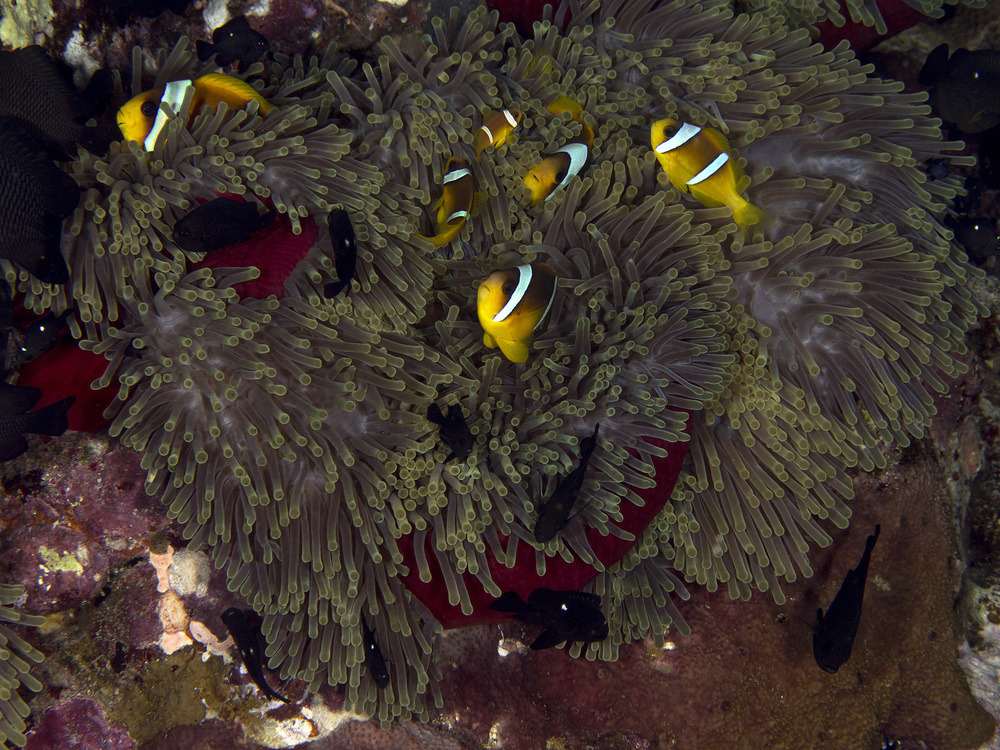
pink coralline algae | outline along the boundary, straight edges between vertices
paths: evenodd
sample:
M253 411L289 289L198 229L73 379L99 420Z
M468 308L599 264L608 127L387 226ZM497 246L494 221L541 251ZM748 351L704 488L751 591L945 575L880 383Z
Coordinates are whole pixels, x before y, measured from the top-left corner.
M91 438L81 435L72 435L37 446L35 450L3 466L5 491L0 499L2 524L0 535L0 568L8 581L24 584L27 592L26 612L43 615L72 608L94 598L106 582L109 570L145 550L145 535L168 525L154 498L149 498L143 491L142 474L134 453L109 445L107 438Z
M74 697L49 708L41 716L36 727L28 738L25 750L132 750L137 746L122 726L108 721L100 704L93 700L81 697Z

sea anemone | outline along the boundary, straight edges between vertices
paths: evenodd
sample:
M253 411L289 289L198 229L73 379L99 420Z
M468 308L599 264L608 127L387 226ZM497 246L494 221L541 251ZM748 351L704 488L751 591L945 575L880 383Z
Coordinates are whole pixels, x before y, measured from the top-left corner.
M17 691L23 686L35 692L42 690L42 684L30 674L30 662L38 663L42 661L43 655L4 624L0 624L0 714L0 733L6 741L18 747L24 747L26 742L24 734L26 727L24 720L29 714L29 708ZM26 615L18 612L10 607L24 596L24 586L3 584L0 588L0 623L15 623L21 625L38 626L44 623L45 617Z
M271 665L312 685L346 683L349 706L387 719L425 713L435 685L436 637L445 608L476 616L475 602L546 578L546 569L571 560L587 572L574 580L602 595L612 634L587 655L613 659L620 643L686 627L671 597L687 595L681 577L746 598L754 588L783 599L778 580L809 574L808 545L830 543L821 521L846 525L852 491L846 468L883 466L885 443L920 435L934 411L926 386L943 391L945 377L960 371L964 332L977 313L964 285L973 272L936 217L959 189L954 178L927 183L918 164L950 153L921 95L901 95L899 85L874 79L843 47L827 53L765 14L743 15L684 3L567 2L525 42L483 10L438 21L416 57L386 39L376 62L356 68L333 55L308 61L279 59L248 71L275 110L202 111L189 124L176 120L152 156L129 144L114 146L104 161L82 154L70 169L86 192L64 242L73 280L60 291L19 279L34 307L79 305L83 344L110 359L99 385L120 382L111 433L142 453L149 493L160 493L193 545L206 545L230 582L263 616ZM314 222L318 240L277 297L248 300L235 291L256 269L194 269L170 240L170 225L196 201L221 192L267 199L297 231ZM672 190L648 146L650 121L668 116L722 130L751 178L741 189L778 219L746 241L726 208L705 208ZM551 264L559 278L555 301L522 366L483 345L474 290L491 271L537 260ZM595 137L586 170L534 209L527 206L524 172L583 126L546 108L559 95L579 101ZM467 158L486 203L455 242L436 251L422 238L450 155ZM532 532L539 502L576 463L578 441L600 423L600 438L575 516L557 538L539 545ZM362 246L357 282L347 295L328 301L321 293L335 266L323 216L335 204L348 209ZM691 440L686 475L646 529L630 532L621 523L662 477L655 469ZM431 402L467 413L476 444L468 458L449 461L426 414ZM486 111L504 106L527 114L508 143L475 161L474 133ZM379 633L393 679L382 693L363 668L361 614ZM185 42L149 63L159 82L195 73ZM420 601L402 583L414 574L447 602Z

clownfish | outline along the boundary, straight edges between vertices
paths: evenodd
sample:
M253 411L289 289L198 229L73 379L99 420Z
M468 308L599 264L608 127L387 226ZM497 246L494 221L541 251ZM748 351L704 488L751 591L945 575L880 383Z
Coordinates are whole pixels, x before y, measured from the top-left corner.
M736 222L744 232L750 227L770 217L764 210L750 203L739 194L739 186L746 178L742 169L732 155L727 139L717 130L696 126L671 119L663 119L653 123L651 130L651 144L658 160L674 187L683 192L688 192L706 207L728 206L732 211Z
M476 193L474 180L468 161L459 157L450 157L446 165L446 170L442 180L442 193L431 209L437 209L437 234L431 237L416 235L430 243L437 249L450 242L458 236L469 217L483 201L481 194Z
M187 92L193 89L188 113L189 117L196 115L206 105L213 107L224 101L231 110L243 109L251 100L258 101L260 114L265 114L273 108L254 88L241 79L220 73L209 73L193 80L189 79L173 81L161 87L147 91L132 98L119 109L117 116L118 125L125 140L134 140L142 143L145 151L152 151L169 118L160 104L169 104L175 114L180 110Z
M565 186L573 176L579 173L586 166L593 143L593 130L581 119L582 109L580 104L564 96L560 96L547 107L552 114L570 113L572 120L580 123L582 127L580 134L543 159L541 163L529 169L523 180L524 184L530 192L530 205L535 206L549 198L554 191Z
M532 263L494 272L479 285L477 305L479 321L484 330L483 343L489 348L499 347L508 360L518 363L526 361L533 334L547 314L555 296L557 277L552 267L544 263Z
M518 110L503 109L499 112L492 112L487 116L476 135L476 142L477 160L485 149L491 146L498 147L504 143L520 122L523 116Z

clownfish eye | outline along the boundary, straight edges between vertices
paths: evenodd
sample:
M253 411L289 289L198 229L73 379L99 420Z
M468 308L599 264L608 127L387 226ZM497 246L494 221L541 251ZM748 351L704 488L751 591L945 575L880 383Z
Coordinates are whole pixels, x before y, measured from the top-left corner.
M557 173L555 177L556 184L561 183L566 177L568 173L568 165L567 167L560 169Z
M508 281L503 284L502 289L503 294L509 297L513 294L516 288L516 284L512 281Z
M672 137L677 133L679 129L679 125L669 125L664 127L663 138L668 139Z
M158 109L158 104L150 99L141 104L140 110L143 115L147 117L154 117Z

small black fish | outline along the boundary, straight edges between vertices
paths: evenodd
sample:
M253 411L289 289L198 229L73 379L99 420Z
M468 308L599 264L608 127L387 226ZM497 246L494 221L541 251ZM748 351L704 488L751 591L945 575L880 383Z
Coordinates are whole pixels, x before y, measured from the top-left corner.
M250 677L265 696L287 703L293 702L282 696L269 686L266 680L263 669L263 660L264 650L262 646L259 629L252 626L243 611L234 607L222 612L221 619L231 634Z
M949 174L949 160L944 158L933 158L925 160L923 172L927 175L929 181L944 180Z
M982 262L997 255L1000 251L1000 234L995 220L988 218L963 216L955 219L949 219L945 222L955 232L955 237L964 248L973 262Z
M14 122L0 118L0 257L20 264L43 283L64 284L69 278L69 271L61 251L62 226L65 219L72 214L80 199L80 191L76 182L56 165L37 141L23 128Z
M110 142L118 136L117 128L99 126L87 127L84 122L95 113L95 104L80 94L64 74L57 63L39 46L30 46L12 51L0 51L0 116L15 121L29 133L57 160L64 161L76 156L78 143L94 154L105 155ZM107 73L97 80L100 83Z
M817 610L818 623L813 633L813 651L816 662L820 668L829 673L834 673L849 659L860 621L865 586L871 553L880 532L880 525L876 525L873 535L868 536L862 557L857 567L848 571L841 587L824 615L822 609Z
M968 134L983 132L1000 123L1000 51L958 49L949 57L948 44L941 44L930 53L919 75L919 81L922 85L931 87L930 102L936 114Z
M23 386L15 386L0 382L0 461L8 461L22 454L29 448L24 434L35 434L53 436L61 435L67 430L68 424L66 413L75 400L75 396L70 396L34 411L30 411L38 402L43 392L38 388Z
M66 327L66 320L73 312L68 310L57 316L50 312L29 326L24 332L24 339L19 349L21 363L27 363L33 361L52 349L58 342L62 333Z
M466 422L466 418L460 405L456 404L449 407L448 416L444 415L437 403L432 403L428 408L428 420L435 424L439 425L439 435L442 441L449 447L450 451L444 462L448 462L454 458L466 458L471 452L475 444L475 439Z
M357 256L356 236L348 215L346 211L341 209L334 209L328 216L328 225L333 246L338 281L327 283L324 288L324 296L329 299L334 297L345 289L350 293L350 286L356 270Z
M249 66L269 51L269 42L265 37L250 26L246 16L240 14L212 32L212 44L199 39L196 44L198 60L204 62L216 54L216 63L223 68L238 60L240 64L238 68L239 73L244 73Z
M578 466L562 479L550 496L541 506L534 531L535 540L539 543L545 543L556 536L566 524L584 480L590 457L596 447L599 424L597 424L592 435L580 442L580 461Z
M270 227L276 216L276 210L271 210L262 215L258 214L257 205L252 202L242 202L222 197L208 202L197 207L175 222L172 235L176 245L187 252L202 253L210 252L220 248L240 244L249 240L252 233Z
M382 652L376 640L376 632L368 626L362 613L361 620L366 667L375 683L379 688L385 688L389 684L390 678Z
M489 605L495 611L514 613L515 618L523 622L544 627L545 631L534 640L530 647L534 650L549 648L566 641L595 642L604 640L609 632L608 623L601 610L601 598L595 594L578 591L556 591L545 588L537 588L529 594L527 603L516 593L509 590Z

